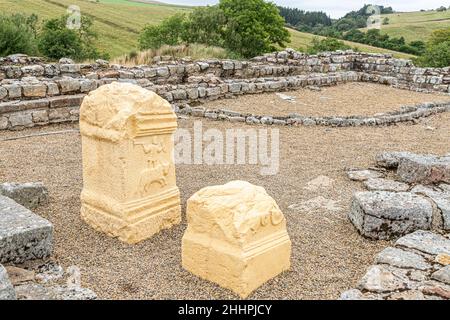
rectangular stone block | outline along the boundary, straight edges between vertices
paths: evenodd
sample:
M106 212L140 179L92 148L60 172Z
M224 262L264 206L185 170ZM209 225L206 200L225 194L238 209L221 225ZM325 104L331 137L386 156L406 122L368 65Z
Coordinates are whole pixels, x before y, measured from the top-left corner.
M136 243L146 239L163 229L168 228L181 222L181 215L179 191L176 185L175 168L173 161L173 143L172 136L177 126L176 117L169 103L154 93L132 84L115 82L92 91L83 101L80 111L80 129L82 137L83 172L83 183L81 216L85 221L96 229L127 243Z
M413 183L436 183L441 182L450 183L450 156L444 157L439 157L432 155L422 155L410 154L412 155L400 158L397 173L404 182Z
M48 257L52 253L53 230L52 224L44 218L40 217L11 199L4 196L0 196L0 263L12 262L13 263L22 263L28 260Z
M374 192L358 192L354 194L350 211L348 216L350 220L361 234L366 237L373 239L390 239L401 236L420 229L430 229L432 220L433 210L431 203L422 197L408 192L398 192L376 191Z

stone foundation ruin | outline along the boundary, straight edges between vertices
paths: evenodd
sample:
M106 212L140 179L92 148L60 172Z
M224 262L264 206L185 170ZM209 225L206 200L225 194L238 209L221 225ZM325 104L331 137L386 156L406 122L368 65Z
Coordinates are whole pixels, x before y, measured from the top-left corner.
M115 81L135 84L153 91L170 102L177 113L219 120L241 121L251 124L257 123L287 125L309 125L313 124L331 126L387 125L417 119L450 110L450 103L427 103L414 106L406 106L400 110L371 117L307 117L296 114L284 117L271 117L270 115L244 114L227 110L209 110L201 106L202 102L210 100L257 93L286 91L304 87L317 87L335 85L347 82L368 82L389 85L401 89L425 92L450 93L450 68L417 68L408 60L394 58L387 54L371 54L348 51L307 55L289 49L255 58L248 61L226 60L215 60L193 61L186 59L171 61L169 56L153 65L130 67L110 64L102 59L92 64L77 64L67 59L63 59L58 63L47 63L39 58L15 55L0 59L0 130L15 130L44 124L77 121L79 117L79 107L85 95L98 87Z

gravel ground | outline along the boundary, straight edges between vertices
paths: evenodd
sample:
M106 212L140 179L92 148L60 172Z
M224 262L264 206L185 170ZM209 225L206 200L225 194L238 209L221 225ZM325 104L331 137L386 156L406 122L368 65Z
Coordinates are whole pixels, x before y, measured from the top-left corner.
M383 85L367 83L352 82L340 85L328 87L324 87L321 91L314 91L304 88L294 91L284 92L283 94L296 98L294 102L281 99L277 94L273 93L260 94L256 100L252 95L247 95L234 99L219 100L208 102L203 106L213 109L221 108L246 113L250 113L260 115L265 115L282 116L291 113L297 113L307 116L338 116L361 115L374 115L378 113L398 110L401 106L410 105L426 102L433 102L450 101L450 97L446 95L434 93L433 94L416 92L398 89Z
M352 192L362 189L362 184L347 180L344 167L366 167L372 165L376 152L397 150L441 154L450 153L450 113L442 113L413 125L404 124L387 127L330 128L318 127L280 127L280 172L273 176L259 176L259 166L249 165L229 166L177 165L177 179L181 194L184 214L186 200L203 186L220 184L236 179L242 179L264 187L277 202L287 218L288 231L292 242L292 268L259 288L248 298L301 299L336 299L342 291L353 287L372 263L374 255L390 243L383 241L372 241L361 238L346 217ZM64 124L24 130L19 132L0 132L0 181L43 181L49 189L50 203L35 211L55 225L55 244L54 257L65 267L76 265L82 270L82 285L93 290L103 299L219 299L238 298L230 292L194 276L181 268L181 237L186 227L185 222L137 245L127 245L95 231L81 220L79 215L82 178L80 137L76 132L6 141L1 139L41 132L76 129L78 124ZM203 129L215 128L223 131L228 128L250 128L239 124L203 120ZM334 179L332 185L321 189L305 188L308 182L322 175ZM179 126L192 130L193 120L179 120ZM266 128L261 125L252 128Z

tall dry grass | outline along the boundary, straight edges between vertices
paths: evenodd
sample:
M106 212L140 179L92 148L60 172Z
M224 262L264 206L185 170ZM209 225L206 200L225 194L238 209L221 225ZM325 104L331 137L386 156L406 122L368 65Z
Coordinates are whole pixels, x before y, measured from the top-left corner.
M170 56L174 59L186 58L188 57L192 59L197 60L213 58L219 59L236 58L231 56L228 51L219 47L213 47L200 44L190 44L188 45L183 45L171 46L165 45L157 49L150 49L138 52L134 52L112 59L111 63L126 65L145 65L154 63L154 58L157 56Z

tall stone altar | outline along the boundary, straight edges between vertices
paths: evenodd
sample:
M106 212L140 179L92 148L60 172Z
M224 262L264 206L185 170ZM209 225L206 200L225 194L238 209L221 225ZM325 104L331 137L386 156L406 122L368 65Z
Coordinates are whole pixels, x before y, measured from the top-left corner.
M181 221L180 199L176 181L173 151L174 145L172 136L177 126L176 116L168 102L152 92L132 84L115 82L100 87L85 97L80 109L80 128L82 139L83 177L83 190L81 196L81 217L95 229L128 243L136 243L146 239L163 229L169 228Z

